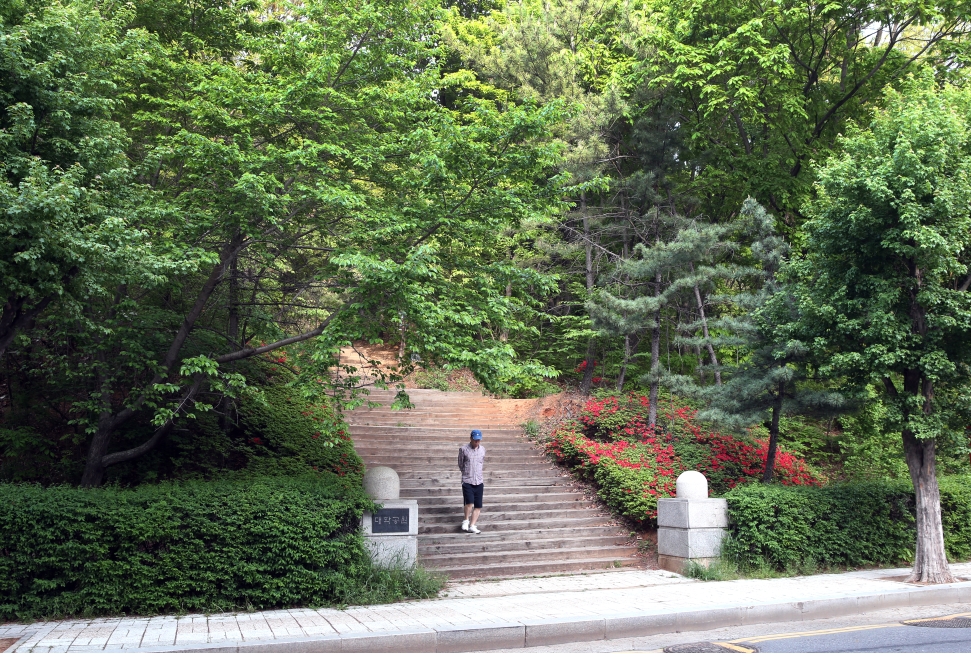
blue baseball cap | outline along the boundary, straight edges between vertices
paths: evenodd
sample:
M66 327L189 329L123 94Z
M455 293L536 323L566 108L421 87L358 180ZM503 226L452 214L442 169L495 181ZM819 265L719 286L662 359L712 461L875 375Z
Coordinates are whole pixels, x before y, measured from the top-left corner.
M472 440L481 440L482 438L482 434L480 430L476 429L472 431L470 436Z

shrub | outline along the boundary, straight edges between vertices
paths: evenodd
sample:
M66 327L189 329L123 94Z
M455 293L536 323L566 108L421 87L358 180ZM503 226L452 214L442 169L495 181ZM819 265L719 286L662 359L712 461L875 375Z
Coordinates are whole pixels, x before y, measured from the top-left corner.
M588 401L577 420L565 423L555 430L546 444L546 450L562 463L596 482L602 499L618 513L639 522L653 522L657 515L657 498L675 495L676 477L685 470L699 470L707 476L712 493L720 494L740 484L760 479L767 455L768 443L758 440L752 442L702 429L695 421L695 411L686 406L665 414L656 428L647 426L646 415L649 404L647 397L630 395L601 397ZM790 485L819 484L819 480L805 462L780 448L776 461L776 477L781 483Z
M293 388L283 385L264 387L262 401L250 400L240 406L240 422L245 442L241 447L246 450L249 470L262 474L305 474L314 471L329 471L341 476L360 477L364 471L363 461L355 451L346 423L331 407L308 402Z
M681 467L674 449L657 438L648 438L643 442L618 441L611 443L603 443L592 440L577 431L570 431L568 427L559 429L547 444L547 451L572 467L579 473L597 482L601 498L615 511L636 521L648 521L657 519L657 498L674 495L675 473Z
M971 560L971 476L967 475L940 478L942 517L946 550L950 560Z
M777 570L795 570L808 565L835 566L858 566L899 563L912 558L915 539L912 490L900 482L868 482L829 485L825 487L788 487L777 485L756 485L740 486L727 494L732 537L726 544L723 556L738 563L743 568L768 567Z
M0 484L0 618L23 620L57 616L222 611L237 609L327 604L355 594L357 580L370 572L370 563L358 526L362 511L371 505L357 482L328 474L295 478L258 478L144 486L131 490L108 488L88 490L66 487Z
M914 493L909 481L860 481L817 488L755 485L739 487L727 494L732 536L727 542L723 556L748 569L766 567L781 571L794 570L813 565L848 567L872 565L891 565L912 561L915 542ZM943 477L940 482L942 511L947 555L952 560L971 559L971 477Z

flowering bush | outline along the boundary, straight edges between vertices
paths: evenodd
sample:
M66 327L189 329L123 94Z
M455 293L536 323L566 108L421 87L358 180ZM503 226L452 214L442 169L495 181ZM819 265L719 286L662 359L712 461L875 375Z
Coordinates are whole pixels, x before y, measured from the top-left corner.
M658 425L653 428L647 425L648 398L636 395L590 399L577 419L565 423L555 430L546 445L547 452L580 474L596 482L601 498L618 513L639 522L653 522L657 516L657 498L674 496L676 477L685 470L696 469L707 476L712 493L719 495L740 484L760 479L767 455L768 443L757 439L751 441L706 430L695 422L695 411L686 406L659 416ZM819 485L820 481L805 462L780 448L776 456L775 478L784 485Z
M572 467L580 474L594 480L600 488L600 495L609 506L621 514L639 521L657 519L657 498L674 495L675 470L680 468L680 462L672 446L653 438L633 442L625 440L606 443L593 440L576 430L576 423L568 423L554 433L553 437L547 444L547 449L560 461Z

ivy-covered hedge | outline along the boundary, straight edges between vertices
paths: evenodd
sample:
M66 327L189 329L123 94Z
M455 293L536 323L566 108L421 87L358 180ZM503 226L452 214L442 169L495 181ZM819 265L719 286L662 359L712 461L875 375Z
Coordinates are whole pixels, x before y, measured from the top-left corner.
M366 573L370 563L358 528L361 512L371 505L357 481L324 474L319 476L258 478L144 486L131 490L108 488L85 490L69 487L44 488L34 485L0 484L0 620L28 620L40 617L195 612L326 604L345 595L357 575Z
M723 556L745 568L765 567L783 571L818 566L848 567L902 564L913 560L915 542L914 495L910 482L868 481L815 487L811 486L748 485L735 488L727 494L731 526L731 537L726 543ZM950 560L971 559L971 477L951 477L940 480L946 550Z

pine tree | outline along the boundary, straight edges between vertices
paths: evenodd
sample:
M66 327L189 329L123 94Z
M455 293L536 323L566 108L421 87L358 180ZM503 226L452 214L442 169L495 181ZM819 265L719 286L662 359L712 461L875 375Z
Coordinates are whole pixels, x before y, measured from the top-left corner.
M700 286L712 284L730 270L718 262L719 255L733 247L725 238L731 225L714 225L676 215L666 215L655 209L649 222L655 226L653 243L640 242L635 245L631 257L617 264L617 275L623 278L623 284L617 282L608 290L601 290L587 306L597 329L610 334L627 335L649 330L652 334L650 372L641 380L649 386L649 425L656 424L657 397L663 375L660 366L660 331L662 311L670 307L688 291L698 295ZM620 289L627 291L621 296Z
M696 389L696 394L708 401L708 406L698 416L736 430L768 421L769 445L762 481L766 484L772 480L780 430L780 418L784 415L828 415L847 407L844 397L812 383L810 350L797 336L798 304L791 291L778 274L788 252L788 246L774 229L774 219L754 199L748 198L742 206L739 228L756 239L750 248L758 267L736 270L736 274L750 278L750 290L731 297L733 312L715 322L715 327L726 334L720 340L720 344L736 346L746 353L737 365L726 368L727 383L719 386Z

